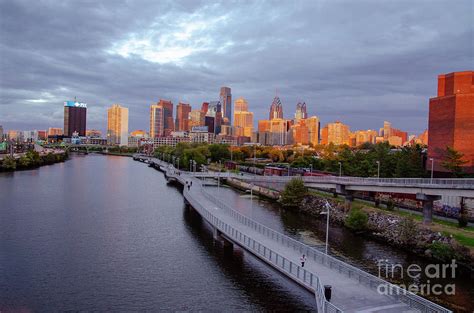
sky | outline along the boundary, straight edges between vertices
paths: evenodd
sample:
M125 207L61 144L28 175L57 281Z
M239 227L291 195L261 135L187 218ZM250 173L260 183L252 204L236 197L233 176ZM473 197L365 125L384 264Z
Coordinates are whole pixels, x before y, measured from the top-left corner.
M344 1L340 0L290 1L229 1L217 2L193 0L181 1L136 0L84 1L44 1L0 0L0 124L6 129L29 130L63 126L63 101L75 99L88 104L88 129L106 130L106 108L117 102L130 110L129 130L149 128L149 105L163 99L188 103L198 109L203 101L218 100L220 86L231 86L233 99L244 97L258 120L268 118L269 107L276 93L282 100L285 118L293 118L297 101L306 101L309 116L319 116L322 125L338 120L350 125L351 129L379 129L385 120L392 121L392 126L418 134L427 128L429 98L436 96L438 74L473 69L473 2L469 0L396 0Z

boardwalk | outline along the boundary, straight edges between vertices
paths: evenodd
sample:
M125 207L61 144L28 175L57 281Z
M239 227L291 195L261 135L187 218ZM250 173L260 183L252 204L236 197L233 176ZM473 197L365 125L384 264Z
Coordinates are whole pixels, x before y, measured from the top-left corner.
M315 294L315 305L319 312L449 312L449 311L425 299L407 292L376 277L321 252L291 238L264 226L237 212L227 205L220 199L208 192L199 179L183 172L178 175L178 171L172 167L157 160L152 160L162 167L169 179L174 180L184 185L192 181L192 186L189 190L186 186L182 194L189 203L213 228L215 237L240 246L295 282ZM388 296L380 294L377 290L378 285L384 285L398 295ZM330 302L325 299L323 285L332 285L332 297ZM303 253L308 257L304 268L300 266L300 258Z

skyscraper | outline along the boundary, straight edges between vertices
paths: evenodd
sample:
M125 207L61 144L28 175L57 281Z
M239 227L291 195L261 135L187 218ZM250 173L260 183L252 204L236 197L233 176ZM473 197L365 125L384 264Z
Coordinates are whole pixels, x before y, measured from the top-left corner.
M4 126L0 125L0 141L3 141L4 133L3 127Z
M64 104L64 136L68 137L72 136L74 132L77 132L79 136L85 136L86 128L87 104L75 101L65 101Z
M176 120L175 125L175 129L178 131L188 131L190 130L189 125L189 117L191 110L191 106L188 104L182 103L180 102L177 106Z
M149 130L150 138L154 138L163 136L164 130L163 109L164 108L160 105L158 104L154 104L150 106L150 128Z
M349 146L350 132L349 126L344 124L339 121L335 121L337 122L327 124L322 131L321 135L323 144L328 144L332 143L335 145L341 145L345 144Z
M274 119L282 119L283 117L283 109L281 101L279 97L277 96L276 95L272 102L270 109L269 119L271 120Z
M107 140L108 144L124 146L128 145L128 122L129 112L128 108L123 107L118 104L113 104L107 111Z
M444 158L447 146L449 146L464 155L463 160L468 162L463 166L467 172L474 172L474 71L465 71L438 75L438 93L437 97L431 98L429 102L428 154L428 158L433 158L435 171L448 171L441 164ZM427 169L431 168L431 162L427 162Z
M311 117L306 119L306 124L309 130L309 143L315 146L319 144L320 136L320 121L318 117L317 116L313 116Z
M251 137L253 130L253 113L248 111L248 103L244 98L240 97L239 99L235 100L234 107L234 119L235 135L240 136Z
M307 117L307 113L306 106L305 102L301 103L302 102L298 102L296 106L295 119L296 122L302 119L306 119Z
M231 88L227 87L221 87L220 92L220 101L222 109L223 124L232 125L232 101Z
M173 103L170 101L161 99L157 104L150 107L150 137L153 138L165 136L169 136L174 129L173 110Z
M209 128L209 132L212 132L216 135L220 133L222 121L223 120L222 109L220 101L210 101L208 105L208 109L206 115L206 121L209 121L208 117L212 117L214 119L213 124L212 131Z

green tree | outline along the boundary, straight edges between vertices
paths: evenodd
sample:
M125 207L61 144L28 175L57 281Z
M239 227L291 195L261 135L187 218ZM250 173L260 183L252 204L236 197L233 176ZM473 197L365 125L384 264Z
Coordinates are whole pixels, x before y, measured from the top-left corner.
M450 171L454 177L458 177L462 176L463 172L462 166L467 163L467 161L462 159L464 155L453 148L449 146L447 146L445 155L443 160L441 164L444 168Z
M15 159L9 156L8 156L4 158L2 164L2 169L6 171L11 171L16 169L17 165Z
M22 168L27 168L31 166L32 164L30 158L26 155L22 155L18 161L18 165Z
M366 213L359 209L351 209L351 210L345 221L345 225L349 228L353 230L358 231L367 229L368 217Z
M301 202L308 191L303 182L301 178L293 178L286 184L285 188L281 194L281 198L280 201L284 207L298 207L301 203Z
M211 161L213 162L217 162L220 160L230 159L230 156L229 145L223 144L210 144L208 148L210 155Z

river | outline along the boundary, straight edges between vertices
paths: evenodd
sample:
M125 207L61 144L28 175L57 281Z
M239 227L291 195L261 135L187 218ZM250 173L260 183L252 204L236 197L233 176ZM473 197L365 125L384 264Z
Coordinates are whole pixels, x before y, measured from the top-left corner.
M237 248L230 252L214 242L208 227L194 211L186 209L179 188L166 184L163 174L129 158L91 154L87 156L74 156L67 162L44 167L34 170L0 174L0 311L11 309L27 311L135 311L139 310L248 311L290 311L313 310L314 297L272 270L249 254ZM276 205L263 200L250 202L249 196L227 188L212 189L225 198L238 210L269 226L315 246L324 245L325 223L282 210ZM426 264L422 260L388 246L355 236L341 227L330 227L330 241L331 253L374 273L377 259L386 259L406 265L411 263ZM452 281L456 283L456 296L438 299L469 310L473 296L472 281L469 277L459 276Z

